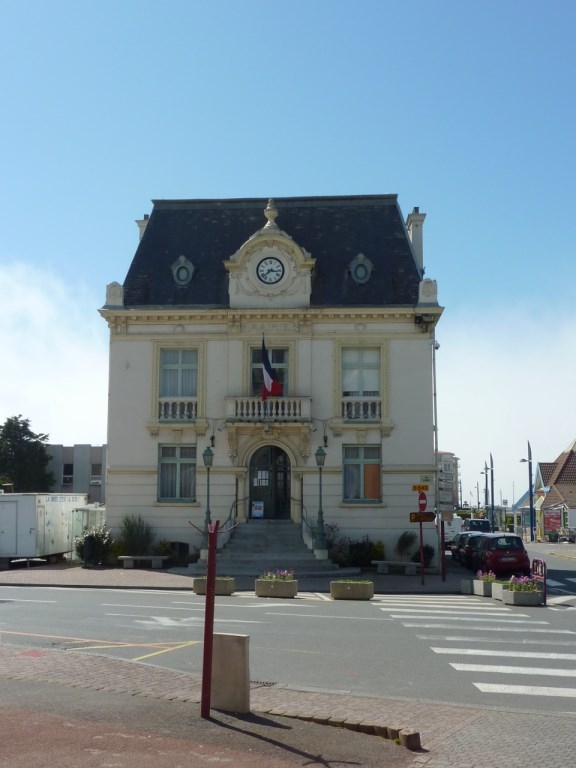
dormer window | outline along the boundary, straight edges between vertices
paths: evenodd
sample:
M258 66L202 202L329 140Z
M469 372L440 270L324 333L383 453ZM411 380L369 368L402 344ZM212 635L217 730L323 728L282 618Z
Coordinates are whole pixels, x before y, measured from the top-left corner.
M349 268L352 278L356 283L361 284L366 283L370 279L373 268L373 265L371 261L360 252L349 264Z
M195 268L189 260L185 256L181 255L173 265L171 268L174 280L178 285L183 286L188 285L192 279Z

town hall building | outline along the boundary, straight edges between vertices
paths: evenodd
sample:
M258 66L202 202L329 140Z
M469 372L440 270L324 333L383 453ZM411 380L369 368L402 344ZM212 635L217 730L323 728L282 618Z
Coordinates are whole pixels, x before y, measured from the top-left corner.
M416 208L404 220L395 194L261 199L156 200L151 213L139 221L140 241L123 283L109 283L102 314L110 329L110 359L106 503L108 524L117 531L125 515L139 515L153 526L156 536L193 551L204 548L207 520L253 525L259 520L291 521L318 559L326 558L323 526L335 523L343 536L382 541L389 560L402 531L419 528L408 520L418 509L418 489L427 488L429 510L435 509L435 327L443 311L438 303L436 282L424 276L422 227L426 216ZM426 540L437 550L436 528L432 523L424 527Z

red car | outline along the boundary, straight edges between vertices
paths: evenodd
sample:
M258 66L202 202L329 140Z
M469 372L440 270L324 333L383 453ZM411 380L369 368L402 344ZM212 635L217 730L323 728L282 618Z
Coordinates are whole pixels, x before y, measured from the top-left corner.
M478 547L473 554L473 565L474 569L486 572L492 571L497 575L504 574L525 575L529 576L531 572L529 556L525 549L521 537L510 533L501 532L483 535Z

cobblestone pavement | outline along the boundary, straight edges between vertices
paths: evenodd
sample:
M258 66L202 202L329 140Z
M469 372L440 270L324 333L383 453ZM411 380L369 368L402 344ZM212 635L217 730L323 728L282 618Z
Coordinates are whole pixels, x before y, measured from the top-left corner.
M576 718L570 714L537 715L416 700L379 698L305 691L254 684L251 690L251 711L256 713L312 720L368 731L378 728L412 729L420 734L422 749L409 753L411 765L429 768L524 768L528 764L553 768L573 768L573 732ZM197 713L200 700L200 680L194 676L146 665L100 657L87 657L56 650L43 650L2 645L0 636L0 678L9 681L27 681L101 691L192 705ZM190 589L190 577L180 573L133 570L37 567L0 573L0 584L33 584L111 588ZM445 582L438 576L425 578L425 585L420 584L419 577L376 577L375 588L377 592L456 592L462 572L452 569ZM313 580L314 591L322 591L319 580Z

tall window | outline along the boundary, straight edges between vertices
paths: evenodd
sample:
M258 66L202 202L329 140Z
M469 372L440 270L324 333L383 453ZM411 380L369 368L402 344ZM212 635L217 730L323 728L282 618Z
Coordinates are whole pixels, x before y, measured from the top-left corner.
M379 501L381 497L381 452L379 446L346 446L343 448L344 454L344 487L343 491L344 501Z
M194 501L196 497L196 448L192 446L174 446L162 445L159 450L159 483L158 496L160 500Z
M160 356L160 397L197 397L198 364L198 354L196 349L162 349Z
M342 393L344 397L380 397L380 350L376 348L360 348L358 349L342 349Z
M73 463L67 463L63 465L63 469L62 484L65 485L73 485Z
M287 395L288 371L288 349L268 349L268 356L270 361L271 367L275 370L282 388L283 395ZM260 396L262 392L263 377L262 372L262 357L261 348L254 348L251 352L251 396Z

